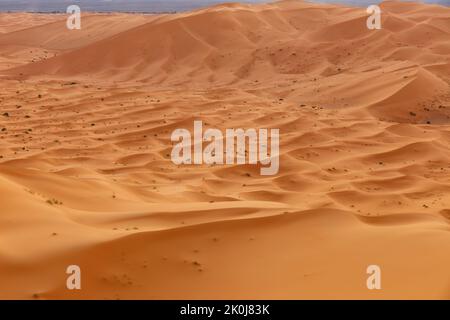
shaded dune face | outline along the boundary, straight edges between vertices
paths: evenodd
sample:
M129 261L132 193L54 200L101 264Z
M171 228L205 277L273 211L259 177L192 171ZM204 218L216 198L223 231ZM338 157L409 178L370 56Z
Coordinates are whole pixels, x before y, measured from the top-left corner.
M382 30L367 30L365 9L285 1L266 5L225 4L187 13L168 15L85 14L81 31L68 31L62 16L0 15L0 298L50 299L207 298L237 299L362 298L450 298L450 207L450 133L448 125L450 117L450 8L412 3L386 2L382 4ZM280 128L280 171L274 176L260 176L260 165L173 165L171 134L177 128L193 129L194 120L202 120L205 128ZM66 267L77 264L82 269L82 291L66 289ZM367 290L367 266L380 265L382 272L382 290Z

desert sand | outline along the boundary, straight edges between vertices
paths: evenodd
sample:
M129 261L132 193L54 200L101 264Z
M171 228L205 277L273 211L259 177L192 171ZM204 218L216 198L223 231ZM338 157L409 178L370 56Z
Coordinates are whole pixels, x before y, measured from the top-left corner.
M165 15L82 14L82 30L67 30L66 15L0 14L0 299L441 299L450 298L450 7L390 1L382 3L382 30L368 30L366 8L284 1L260 5L226 4L185 13ZM255 165L174 165L170 159L172 130L192 127L194 120L202 120L209 128L280 128L280 172L274 176L261 176ZM66 289L66 267L77 264L82 269L82 290ZM382 290L368 290L366 267L377 264L382 270Z

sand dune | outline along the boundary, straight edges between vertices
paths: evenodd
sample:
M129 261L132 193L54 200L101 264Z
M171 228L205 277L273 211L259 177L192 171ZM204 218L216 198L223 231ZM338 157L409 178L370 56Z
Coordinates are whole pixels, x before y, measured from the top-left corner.
M450 164L450 11L448 7L391 1L382 3L382 30L367 30L365 9L294 1L259 5L226 4L175 15L86 14L81 31L68 31L60 15L0 14L0 213L0 298L51 299L255 298L268 299L357 298L450 299ZM178 128L192 129L194 120L202 120L207 128L280 128L280 172L274 176L261 176L258 165L225 165L177 166L170 161L172 131ZM83 288L79 291L66 290L66 267L75 263L83 269ZM366 267L372 264L380 265L383 271L383 290L366 289Z
M75 32L66 28L66 15L61 15L32 15L32 17L39 16L50 17L55 16L47 23L42 23L43 18L32 20L26 24L21 25L21 29L16 30L12 27L5 29L9 31L0 35L0 61L2 69L14 67L20 65L42 61L58 55L62 53L76 49L112 36L121 32L161 17L154 15L127 15L123 14L119 15L111 14L107 15L93 14L82 15L83 21L82 29ZM18 15L17 19L22 20L29 20L29 14L23 15ZM4 25L8 26L7 20Z

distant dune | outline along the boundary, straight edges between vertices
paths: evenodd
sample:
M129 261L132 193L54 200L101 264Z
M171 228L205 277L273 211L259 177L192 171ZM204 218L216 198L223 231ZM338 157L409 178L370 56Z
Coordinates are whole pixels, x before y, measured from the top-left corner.
M365 27L366 12L362 9L288 1L273 5L250 6L237 4L217 6L191 13L153 17L149 23L143 17L133 17L126 25L116 22L120 17L87 17L85 29L78 33L68 31L58 22L1 36L0 45L27 45L52 50L74 49L64 54L9 71L13 75L40 76L45 74L62 77L92 77L111 80L137 80L151 83L221 85L240 82L284 80L297 74L309 79L327 77L327 85L322 88L322 96L334 99L320 102L335 105L334 100L345 101L339 104L363 108L383 119L401 121L426 121L426 115L441 122L447 122L447 116L439 110L411 119L409 111L416 112L423 102L439 105L441 95L448 93L449 70L448 51L450 26L447 7L391 2L383 3L383 29L378 32L368 33ZM302 96L310 97L315 88L314 83L309 89L295 87L290 95L297 99ZM417 87L422 88L421 95L412 94ZM104 29L98 25L100 19ZM322 21L334 21L326 24Z
M239 299L350 299L450 299L450 92L450 7L391 1L382 3L382 30L368 30L366 8L292 1L254 5L230 3L184 13L155 15L83 14L81 31L68 31L63 15L0 14L0 221L0 298L49 299L155 299L204 298ZM193 120L202 120L207 128L280 128L280 172L274 176L260 176L258 165L175 165L170 160L172 130L193 127ZM83 273L83 290L66 290L67 265L79 265ZM366 289L366 267L375 264L383 269L382 290Z

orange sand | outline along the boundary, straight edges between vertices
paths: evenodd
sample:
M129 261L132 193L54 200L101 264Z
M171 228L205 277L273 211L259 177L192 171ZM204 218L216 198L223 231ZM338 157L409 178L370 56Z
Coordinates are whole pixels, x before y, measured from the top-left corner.
M43 299L130 299L232 298L275 299L349 298L366 299L450 299L450 8L413 3L383 2L382 30L367 30L365 9L291 1L262 5L227 4L175 15L84 15L80 32L65 29L65 15L0 14L0 298ZM257 165L205 166L175 166L170 159L172 130L192 127L194 120L201 120L209 128L280 128L280 172L275 176L260 176ZM66 290L66 267L75 264L82 268L82 291ZM368 290L366 268L374 263L382 269L382 290Z

